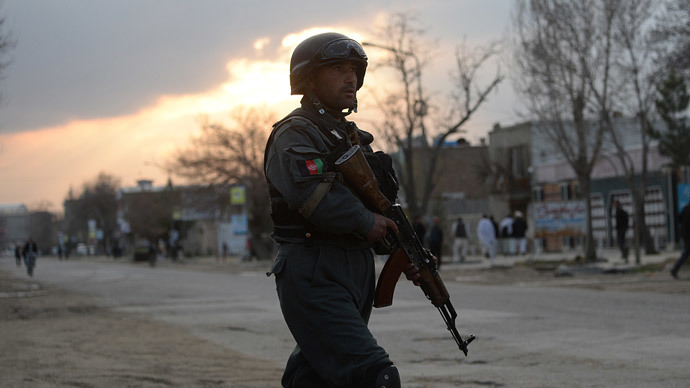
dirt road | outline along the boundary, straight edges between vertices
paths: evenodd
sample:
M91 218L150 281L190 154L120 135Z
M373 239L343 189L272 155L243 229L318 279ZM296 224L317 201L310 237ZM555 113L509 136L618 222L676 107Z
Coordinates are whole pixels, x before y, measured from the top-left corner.
M111 310L102 303L81 294L58 289L27 278L18 278L0 270L0 341L2 348L0 355L0 387L172 387L273 387L280 379L282 365L234 352L198 337L179 327L149 319L144 315ZM556 287L581 287L603 290L681 294L690 294L690 282L687 270L681 274L682 280L671 280L663 263L653 267L608 274L576 271L570 276L555 277L552 265L533 263L487 269L470 269L461 265L447 265L441 273L447 282L495 285L501 284ZM158 266L181 268L189 270L236 273L265 271L266 263L224 263L209 259L200 259L181 264L162 262ZM134 265L123 261L121 265Z
M6 388L77 387L81 388L112 387L215 387L264 388L279 380L282 371L276 365L233 352L192 335L180 328L147 319L139 315L111 311L88 297L41 285L28 279L18 279L0 270L0 341L2 348L0 355L0 386Z

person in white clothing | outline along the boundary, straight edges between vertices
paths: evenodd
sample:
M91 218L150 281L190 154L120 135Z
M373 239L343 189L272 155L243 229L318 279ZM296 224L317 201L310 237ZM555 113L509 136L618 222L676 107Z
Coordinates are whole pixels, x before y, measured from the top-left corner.
M485 247L490 260L491 265L493 265L493 260L496 254L496 235L495 230L491 221L486 214L480 221L478 225L477 232L479 239Z

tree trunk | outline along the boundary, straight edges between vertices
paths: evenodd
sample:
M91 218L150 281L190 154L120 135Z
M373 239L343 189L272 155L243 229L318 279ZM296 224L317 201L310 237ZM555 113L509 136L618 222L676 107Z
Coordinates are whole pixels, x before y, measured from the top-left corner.
M586 261L594 261L597 259L596 246L596 242L593 236L591 217L592 213L591 208L591 201L589 196L590 186L590 176L586 174L578 176L583 195L585 195L586 209L586 231L584 252Z

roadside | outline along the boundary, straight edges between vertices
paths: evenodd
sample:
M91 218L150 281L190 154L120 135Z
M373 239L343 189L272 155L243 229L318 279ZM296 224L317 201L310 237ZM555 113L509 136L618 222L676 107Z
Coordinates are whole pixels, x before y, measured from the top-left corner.
M634 263L634 257L627 264L622 260L618 251L614 249L605 249L599 253L602 259L594 263L583 263L578 258L579 252L543 253L538 256L529 255L521 256L497 256L492 266L486 258L479 256L469 256L464 263L449 263L450 257L445 258L440 273L445 282L455 281L468 284L491 285L511 285L541 287L578 287L603 290L620 291L639 291L663 293L690 294L690 262L683 267L678 280L673 279L669 273L670 267L680 255L680 251L666 251L651 255L642 254L640 265ZM224 260L213 257L197 257L175 262L166 259L158 260L157 267L183 268L191 270L228 273L264 273L270 268L270 261L253 261L245 262L234 256ZM145 266L145 263L133 263L128 259L120 259L118 263ZM112 258L101 257L97 258L82 258L82 260L98 260L113 262ZM377 268L381 269L385 261L386 257L378 257Z
M78 387L82 388L101 387L219 387L264 388L279 380L282 372L280 366L233 352L192 335L180 328L151 320L137 314L111 311L91 298L40 284L28 278L19 278L0 269L0 341L2 348L0 355L0 387Z
M445 282L455 281L468 284L491 285L509 285L543 287L578 287L602 290L621 291L636 291L690 294L690 263L686 264L681 270L678 280L673 279L669 273L671 266L680 255L680 251L665 251L652 255L641 254L641 264L635 264L633 258L626 264L620 257L620 253L614 249L603 249L598 255L603 258L594 263L582 263L578 251L518 256L497 256L492 266L483 256L468 256L464 263L447 262L452 258L444 256L441 275ZM236 274L241 273L265 273L270 267L271 261L242 261L239 257L231 256L224 260L216 257L196 257L178 261L159 259L156 263L156 267ZM148 266L148 262L134 262L128 258L114 259L110 257L78 257L69 260L96 261L129 265ZM386 258L382 256L377 259L377 269L382 268Z

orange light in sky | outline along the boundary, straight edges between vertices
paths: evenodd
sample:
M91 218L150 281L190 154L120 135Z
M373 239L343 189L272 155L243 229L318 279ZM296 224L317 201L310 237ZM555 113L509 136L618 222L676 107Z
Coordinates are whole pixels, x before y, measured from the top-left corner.
M144 107L139 111L126 116L73 121L63 125L43 128L28 132L0 134L0 176L3 188L0 192L0 203L25 203L29 205L48 199L53 205L52 210L61 210L62 202L71 185L78 192L83 183L93 179L102 171L120 177L124 186L134 185L136 179L151 178L161 185L167 177L165 172L154 166L169 160L172 152L188 143L189 138L199 130L196 119L201 113L222 122L233 107L257 105L268 106L280 115L288 112L298 104L300 96L290 96L289 77L289 57L296 44L315 33L334 30L330 28L316 28L289 35L282 39L277 60L233 59L226 64L228 79L215 88L195 94L161 96L153 106ZM269 42L266 38L259 38L254 45L257 52L264 50ZM360 38L356 33L344 32L354 38Z

